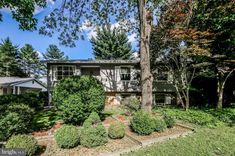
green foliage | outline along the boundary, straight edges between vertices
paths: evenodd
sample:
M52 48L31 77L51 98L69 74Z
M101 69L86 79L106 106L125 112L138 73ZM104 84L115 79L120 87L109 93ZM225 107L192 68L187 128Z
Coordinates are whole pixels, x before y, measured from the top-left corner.
M131 45L128 41L127 35L123 32L115 28L113 29L109 26L105 27L102 27L102 29L98 28L97 32L97 36L92 38L91 41L93 49L93 52L96 59L100 59L113 60L117 59L122 60L130 59L132 54Z
M9 106L4 108L4 112L3 110L1 110L0 119L0 140L5 140L9 138L12 134L17 134L26 133L30 131L31 127L32 120L34 112L34 110L30 108L26 105L22 104L10 104Z
M123 100L121 105L125 107L124 108L128 111L128 113L132 114L137 111L141 109L140 108L141 104L139 99L136 98L138 97L131 96L129 97L128 97Z
M125 135L125 125L121 122L116 122L112 124L111 124L108 130L108 136L113 139L120 139L124 137Z
M7 141L6 148L21 148L25 149L26 155L27 156L34 156L38 148L37 144L37 140L32 136L26 135L15 135L17 136L13 136Z
M39 55L35 49L29 44L25 44L25 46L20 49L19 57L20 57L21 68L25 74L27 74L28 77L34 77L38 78L42 73L42 71L44 68L43 64L40 61Z
M168 115L164 115L164 118L163 118L168 128L173 128L176 122L174 118L173 117Z
M155 127L155 131L159 132L163 132L167 127L166 123L163 119L159 117L155 117L154 119Z
M0 106L3 105L9 105L11 103L23 103L36 110L37 111L43 109L44 99L40 98L38 94L36 93L23 93L25 94L15 95L11 94L5 95L1 95L0 98Z
M36 112L32 121L32 128L34 131L38 131L39 130L51 128L56 122L57 121L61 118L59 115L58 111L53 109L49 109L51 110L43 110L39 112Z
M70 125L64 125L64 126L57 130L55 135L55 139L57 144L60 148L70 148L74 147L78 145L80 141L80 131L77 127Z
M196 156L201 155L199 156L214 155L224 155L229 156L234 155L235 151L234 145L235 139L235 128L231 127L222 126L218 127L214 128L216 129L202 128L198 128L195 133L186 137L181 137L177 139L167 140L169 141L157 143L151 146L144 148L141 149L134 152L131 152L124 156L146 156L144 155L152 156L156 155L163 156Z
M86 119L83 125L83 127L81 131L81 136L80 140L81 144L82 145L86 147L94 147L102 145L108 142L108 136L105 127L103 126L97 113L93 112L89 117L90 118Z
M147 112L141 110L141 111L136 112L131 120L131 127L133 131L141 135L148 135L152 133L154 131L155 127L155 123L153 117Z
M20 70L20 66L18 56L19 56L18 47L14 45L13 44L9 38L4 39L0 45L0 76L25 76L25 75L21 69Z
M64 52L61 51L56 45L50 44L48 48L47 47L47 52L44 54L43 55L44 59L47 60L68 60L68 56L65 56Z
M91 112L95 112L100 113L102 112L104 108L105 98L105 94L103 86L100 81L99 82L96 78L89 76L72 76L74 77L69 77L62 80L61 80L55 88L53 94L53 99L54 103L61 113L66 122L70 122L74 124L79 124L83 122L89 115Z
M45 7L46 3L46 0L32 0L14 1L5 1L5 0L0 2L0 9L5 8L7 8L11 10L12 16L18 23L19 21L19 28L23 30L35 30L36 28L37 20L38 19L34 18L34 12L36 8L36 6L41 7ZM0 21L2 21L2 15L0 12Z

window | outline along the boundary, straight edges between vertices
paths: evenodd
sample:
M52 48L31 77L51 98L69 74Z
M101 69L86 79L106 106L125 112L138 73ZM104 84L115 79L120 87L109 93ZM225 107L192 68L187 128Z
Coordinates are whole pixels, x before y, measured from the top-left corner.
M121 80L131 80L131 71L130 67L121 67L120 76Z
M62 79L66 77L74 75L75 70L75 66L70 66L66 65L68 66L55 66L53 69L53 80L56 80L57 81Z

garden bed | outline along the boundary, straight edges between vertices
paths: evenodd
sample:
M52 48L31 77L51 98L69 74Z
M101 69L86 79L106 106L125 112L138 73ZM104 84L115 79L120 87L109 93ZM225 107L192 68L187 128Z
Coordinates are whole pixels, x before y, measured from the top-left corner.
M126 136L122 139L115 139L117 140L109 139L109 141L105 145L93 148L87 148L80 145L77 147L70 149L62 149L58 147L54 139L52 134L52 136L42 137L37 137L39 145L46 147L46 149L42 156L55 156L53 155L60 156L66 155L73 156L83 156L85 152L86 154L84 155L89 156L95 156L100 155L107 156L120 155L120 154L136 150L144 146L157 142L159 142L186 135L190 133L192 133L192 129L185 127L182 125L176 125L175 127L168 129L167 128L164 132L158 133L159 132L154 132L150 135L144 136L139 135L131 131L131 130L127 125L126 130ZM116 121L111 117L106 119L106 123L104 124L109 124Z

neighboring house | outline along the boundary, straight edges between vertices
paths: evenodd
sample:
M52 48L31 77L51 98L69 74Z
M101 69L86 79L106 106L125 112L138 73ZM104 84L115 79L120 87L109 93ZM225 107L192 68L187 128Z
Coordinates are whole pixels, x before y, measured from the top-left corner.
M47 91L47 88L41 83L37 80L33 78L28 78L10 77L0 77L0 95L13 94L19 94L27 92L34 92Z
M53 87L57 84L59 80L72 75L90 75L95 77L103 83L106 93L107 97L108 97L106 102L120 103L120 101L123 97L135 95L136 96L141 96L140 81L140 65L138 60L68 60L66 61L48 61L47 64L48 73L47 80L49 96L52 93ZM163 103L171 104L171 95L168 95L174 91L162 88L160 88L154 91L154 95L158 92L162 94L156 95L164 99L164 101L159 102ZM154 98L154 103L159 101L159 98ZM163 96L162 95L165 91L167 94Z

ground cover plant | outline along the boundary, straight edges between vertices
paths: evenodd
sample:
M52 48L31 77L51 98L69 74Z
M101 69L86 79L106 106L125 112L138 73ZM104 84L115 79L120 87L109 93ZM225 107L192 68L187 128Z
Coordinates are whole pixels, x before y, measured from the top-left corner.
M181 120L194 124L202 126L206 126L213 127L226 123L225 124L233 125L235 116L235 108L224 108L223 110L219 111L218 111L214 109L202 109L192 108L187 111L177 108L157 108L153 111L157 112L161 112L161 113L169 115L179 120Z
M125 135L125 125L121 122L114 122L116 123L112 123L109 128L108 131L108 136L113 139L120 139L124 137Z

